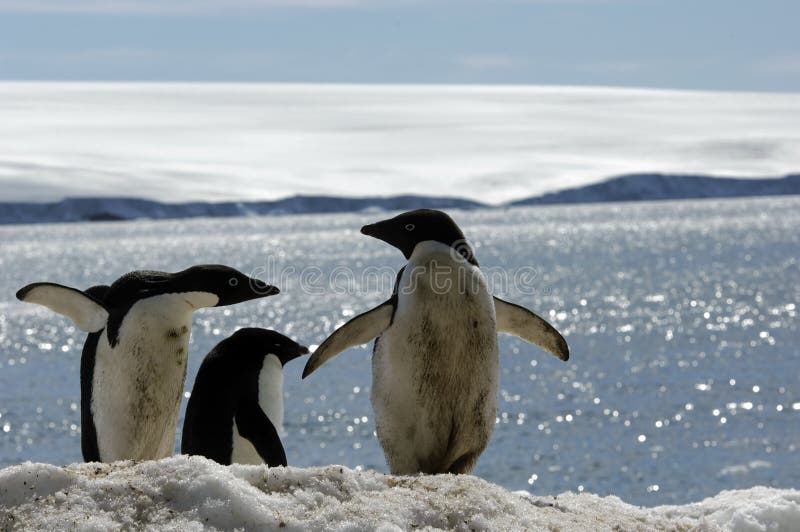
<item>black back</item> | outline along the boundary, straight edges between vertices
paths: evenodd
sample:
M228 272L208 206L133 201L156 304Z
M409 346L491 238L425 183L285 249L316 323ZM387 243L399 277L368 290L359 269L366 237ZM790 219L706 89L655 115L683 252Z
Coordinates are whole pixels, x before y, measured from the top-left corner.
M83 458L87 462L97 462L101 461L99 453L96 430L91 409L93 389L93 379L97 346L100 335L104 333L104 329L98 332L88 334L83 348L80 366L81 410L81 445Z
M276 429L258 404L259 390L259 376L266 354L276 354L283 364L308 352L307 348L274 331L255 328L246 328L238 331L215 346L202 362L187 406L183 428L181 450L182 454L201 455L225 465L230 464L233 447L232 428L234 418L241 435L251 441L261 457L269 466L286 465L285 453Z
M399 249L408 260L419 242L432 241L439 242L451 247L459 254L474 265L478 265L472 249L461 230L449 215L441 211L429 209L420 209L404 213L389 219L363 226L361 230L362 234L380 239Z
M97 332L88 334L83 348L80 366L81 410L81 445L83 458L87 462L100 462L100 458L96 431L91 410L91 402L93 390L93 378L97 346L100 336L105 331L103 329ZM109 288L107 285L99 285L88 288L84 292L89 296L102 303L103 299Z

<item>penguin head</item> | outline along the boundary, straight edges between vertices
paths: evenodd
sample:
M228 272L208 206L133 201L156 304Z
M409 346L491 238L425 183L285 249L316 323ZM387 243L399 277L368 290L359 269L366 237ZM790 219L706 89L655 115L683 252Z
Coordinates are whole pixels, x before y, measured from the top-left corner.
M106 329L109 342L113 347L118 343L121 324L128 311L138 302L156 296L170 296L169 301L174 302L182 312L190 313L200 308L229 305L280 293L278 289L257 279L251 278L232 268L220 265L198 265L176 273L152 271L136 271L123 275L110 286L98 285L83 291L54 283L44 282L30 284L19 290L16 295L19 300L44 306L71 319L78 328L86 332L93 333Z
M362 234L380 239L399 249L407 259L410 258L417 244L427 241L434 241L450 246L471 263L477 265L471 246L468 244L462 231L449 215L441 211L429 209L419 209L404 213L389 219L363 226L360 230Z
M230 267L222 265L197 265L176 273L170 273L154 271L137 271L126 274L115 282L107 292L103 302L113 306L127 306L138 300L160 295L175 295L181 297L194 309L209 307L230 305L268 296L278 294L280 290L258 279L252 278Z
M260 360L269 355L274 355L280 362L282 366L294 359L309 353L308 348L275 331L261 328L241 328L225 341L235 345L235 349L231 349L231 353L238 353L234 356L242 356L251 357L255 360Z
M203 265L189 268L183 272L185 287L193 291L203 291L215 294L219 300L214 306L226 306L278 294L280 293L279 289L259 279L250 277L235 269L221 265Z
M97 301L102 302L104 299L110 288L108 285L95 285L84 290L84 293Z

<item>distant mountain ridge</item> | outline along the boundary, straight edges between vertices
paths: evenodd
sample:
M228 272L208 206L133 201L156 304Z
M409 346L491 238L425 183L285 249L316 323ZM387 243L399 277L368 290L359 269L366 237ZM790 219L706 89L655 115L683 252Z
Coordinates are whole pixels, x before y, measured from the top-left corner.
M800 195L800 174L791 174L783 177L755 179L663 174L654 173L625 175L598 183L518 200L498 206L460 198L407 195L387 197L369 197L359 198L300 195L272 201L240 202L207 202L165 203L137 198L70 198L50 203L0 202L0 224L48 223L145 219L157 220L202 217L228 217L266 215L357 212L368 210L394 211L421 208L452 209L470 209L514 206L716 198L789 195Z
M747 197L800 194L800 174L791 174L777 178L733 178L652 173L625 175L597 183L509 202L512 206L613 202Z
M408 210L416 208L457 209L472 209L488 206L481 203L465 199L408 195L388 197L375 197L357 198L300 195L272 201L240 202L207 202L167 203L137 198L68 198L54 203L28 203L18 202L0 203L0 224L46 223L148 219L152 220L206 217L226 217L320 213L333 213L356 212L372 209L385 210Z

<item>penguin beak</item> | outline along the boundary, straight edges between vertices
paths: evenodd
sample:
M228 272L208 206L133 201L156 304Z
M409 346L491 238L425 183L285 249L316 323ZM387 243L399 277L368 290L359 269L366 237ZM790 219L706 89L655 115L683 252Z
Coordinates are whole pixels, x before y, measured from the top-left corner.
M406 258L409 258L417 242L408 237L406 230L398 226L396 219L392 218L363 226L361 229L362 234L378 239L396 248L402 252Z
M361 233L368 236L381 240L396 247L393 236L392 236L395 232L392 224L386 222L391 222L391 219L365 225L361 228Z
M231 292L222 294L215 306L219 307L224 306L241 303L278 294L281 292L277 287L270 285L259 279L246 277L239 282Z
M250 285L253 292L259 297L263 297L275 295L279 294L280 290L276 286L270 285L259 279L251 278Z
M306 346L298 345L296 352L286 357L284 364L301 356L305 355L309 353L309 350Z
M369 236L376 237L377 230L376 226L379 224L369 224L363 226L360 231L363 234Z

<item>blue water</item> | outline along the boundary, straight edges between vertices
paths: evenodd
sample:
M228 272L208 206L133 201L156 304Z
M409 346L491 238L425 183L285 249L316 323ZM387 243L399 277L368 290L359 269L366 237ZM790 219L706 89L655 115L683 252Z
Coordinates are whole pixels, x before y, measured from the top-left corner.
M472 242L497 294L535 309L563 331L573 355L567 364L510 336L500 336L502 374L496 432L473 473L509 488L551 495L567 490L617 495L627 501L647 505L693 501L725 489L762 485L797 488L800 469L800 339L797 307L800 303L800 198L555 207L452 213ZM403 259L398 251L358 233L359 226L384 214L2 227L0 235L0 467L28 460L61 464L80 461L79 360L84 337L69 322L39 307L17 303L12 294L25 283L46 280L82 287L108 282L132 269L178 270L196 263L224 263L269 280L282 288L282 295L229 308L206 309L195 314L186 391L203 356L217 342L241 325L273 327L309 345L318 344L339 324L385 299ZM303 466L336 463L386 471L369 403L370 349L354 349L329 362L306 381L300 381L301 362L286 367L286 445L289 464Z

